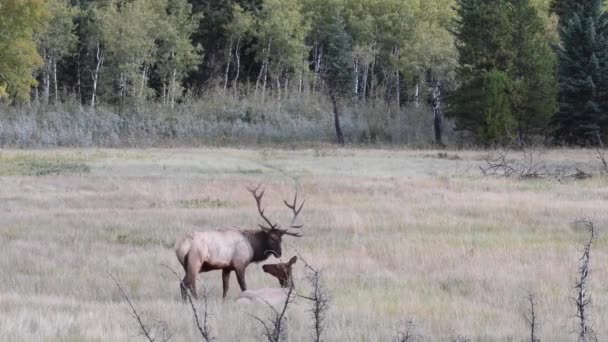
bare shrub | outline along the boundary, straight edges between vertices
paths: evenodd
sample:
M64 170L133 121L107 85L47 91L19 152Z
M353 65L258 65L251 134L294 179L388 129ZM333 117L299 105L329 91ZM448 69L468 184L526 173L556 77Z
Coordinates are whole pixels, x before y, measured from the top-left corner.
M151 326L147 326L144 322L143 313L137 311L137 310L127 294L119 283L112 274L109 274L110 277L114 282L118 288L121 293L122 297L126 300L131 310L133 317L136 321L138 325L139 333L146 338L146 340L150 342L154 342L158 340L164 342L169 341L171 337L166 323L162 321L158 321Z
M291 284L287 289L285 301L279 309L275 308L272 304L266 303L270 311L269 316L265 319L249 314L249 316L256 320L262 328L261 336L265 341L274 342L286 341L288 329L287 324L287 316L286 316L289 305L292 304L296 297L293 284Z
M166 265L162 265L173 273L180 282L181 286L184 290L187 300L190 306L197 329L203 341L210 342L216 339L212 336L210 326L209 328L210 314L208 308L208 293L205 287L203 285L203 290L201 295L203 307L202 316L202 322L192 294L188 288L184 285L182 280L175 270L170 267Z
M316 342L322 341L322 336L327 327L327 313L330 308L331 298L323 282L321 271L311 266L296 248L293 248L305 266L307 272L306 277L311 288L309 295L297 295L300 297L309 301L310 303L309 313L311 314L313 334L311 339Z
M578 320L578 341L584 342L597 341L597 338L591 327L589 314L591 303L591 295L587 292L591 270L590 266L591 250L592 245L597 233L592 221L588 220L581 220L576 223L583 225L587 230L589 234L589 241L584 245L582 255L579 260L578 274L575 285L575 296L571 297L577 309L576 316Z
M529 292L526 297L528 307L527 311L524 315L530 334L530 342L538 342L541 340L535 336L537 336L537 331L539 323L538 322L538 316L536 310L536 298L533 292Z
M418 336L415 332L416 327L413 321L409 319L405 324L402 330L398 333L397 340L399 342L410 342L415 341Z

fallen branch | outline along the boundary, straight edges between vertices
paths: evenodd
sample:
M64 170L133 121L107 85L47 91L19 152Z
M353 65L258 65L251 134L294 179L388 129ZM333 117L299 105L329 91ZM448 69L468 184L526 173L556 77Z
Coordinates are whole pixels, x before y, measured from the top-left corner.
M186 288L182 281L177 272L167 265L162 265L172 272L180 282L181 287L186 289L185 292L192 311L196 326L199 333L204 341L209 342L213 341L215 338L211 334L210 329L208 324L210 315L208 311L208 295L207 291L205 287L203 287L202 297L203 301L203 307L204 309L202 314L203 322L201 323L199 316L198 311L196 307L195 302L189 289Z

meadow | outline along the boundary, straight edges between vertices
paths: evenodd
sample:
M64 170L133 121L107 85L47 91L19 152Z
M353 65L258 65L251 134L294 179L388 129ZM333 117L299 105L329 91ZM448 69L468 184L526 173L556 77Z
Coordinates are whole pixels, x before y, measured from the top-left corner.
M332 298L325 341L392 341L412 320L418 341L520 341L530 337L524 316L527 309L526 295L530 290L537 296L538 336L542 341L576 341L576 309L571 300L581 249L589 234L572 222L582 218L592 219L600 232L592 247L589 291L592 297L591 322L599 341L608 339L608 176L598 176L599 163L593 150L548 150L542 157L549 165L568 165L595 172L591 179L521 179L482 176L479 168L487 151L451 151L371 149L335 149L329 146L302 150L229 148L3 150L0 154L0 337L4 341L143 341L130 311L109 274L119 281L147 322L165 321L175 341L199 340L189 307L181 302L178 282L164 264L182 273L172 246L186 232L225 226L255 228L259 220L254 201L245 187L262 183L268 188L264 200L268 215L284 221L290 217L281 200L291 196L296 186L306 202L301 218L304 237L284 239L283 261L299 252L312 265L322 270L324 283ZM212 272L199 275L209 294L212 333L220 341L259 341L260 328L248 314L264 316L267 309L262 306L240 307L231 301L240 293L233 273L228 301L221 301L221 272ZM289 308L289 341L309 341L311 333L307 302L299 300ZM246 270L249 288L275 287L279 284L254 264ZM308 290L302 263L295 264L295 290L304 293Z

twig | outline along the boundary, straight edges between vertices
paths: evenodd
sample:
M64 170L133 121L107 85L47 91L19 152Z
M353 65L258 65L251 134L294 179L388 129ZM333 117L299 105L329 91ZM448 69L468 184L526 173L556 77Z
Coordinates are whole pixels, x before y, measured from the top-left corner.
M538 342L541 340L536 337L536 332L538 325L538 320L536 310L536 299L534 293L530 291L526 297L528 304L528 312L524 315L528 326L530 330L530 342Z
M286 315L289 305L295 300L293 282L288 288L285 300L280 311L276 309L273 305L265 301L271 311L270 317L266 321L254 315L248 314L251 317L258 321L263 328L262 336L269 342L279 342L285 340L285 335L287 331L285 324Z
M111 273L108 273L109 276L114 282L120 291L123 297L127 302L130 307L133 316L139 324L139 329L141 334L146 337L149 342L153 342L156 340L151 335L148 329L144 324L142 318L143 314L142 314L137 311L129 297L120 284L114 277Z
M590 273L590 260L592 243L596 236L596 231L593 222L589 220L579 220L577 223L584 225L587 229L590 235L588 242L584 245L582 257L579 260L578 277L575 284L575 297L570 298L575 302L577 310L576 316L579 321L578 340L582 342L589 342L594 335L594 333L590 325L590 321L588 308L591 304L591 297L587 290Z
M311 302L311 307L309 311L313 320L313 341L318 342L322 341L322 335L326 328L326 321L327 311L329 311L331 299L323 285L322 279L320 271L312 267L305 259L297 249L292 247L304 264L306 269L308 270L307 275L307 279L312 288L311 293L307 296L299 296L308 300Z
M202 295L204 311L202 312L203 322L201 323L196 306L193 299L189 289L185 287L182 281L177 272L167 265L160 264L172 272L180 282L181 286L186 289L186 294L194 317L195 323L200 334L204 341L209 342L213 341L215 338L211 335L209 326L208 325L209 317L210 315L208 311L208 295L207 291L204 286Z

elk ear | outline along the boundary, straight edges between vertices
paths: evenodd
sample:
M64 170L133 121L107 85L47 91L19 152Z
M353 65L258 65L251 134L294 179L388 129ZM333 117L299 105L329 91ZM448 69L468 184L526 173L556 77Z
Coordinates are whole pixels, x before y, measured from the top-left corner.
M297 259L297 256L293 256L289 261L288 263L290 266L296 263Z

